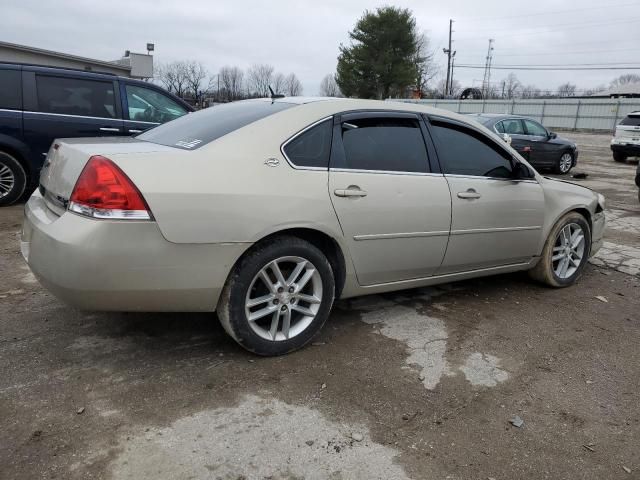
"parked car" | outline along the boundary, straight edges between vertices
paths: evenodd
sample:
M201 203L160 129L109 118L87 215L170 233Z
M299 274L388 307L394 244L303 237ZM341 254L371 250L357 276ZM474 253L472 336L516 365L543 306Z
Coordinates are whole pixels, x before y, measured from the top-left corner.
M555 133L549 131L538 122L530 118L520 116L497 114L471 114L470 116L488 128L503 136L531 165L538 169L549 168L560 174L566 174L576 165L578 157L577 145L570 140L560 137Z
M640 163L638 163L635 180L636 186L640 189ZM638 195L638 199L640 203L640 190L639 190Z
M611 147L614 161L619 162L625 162L628 157L640 156L640 111L636 111L628 114L616 127L615 133L611 143Z
M46 153L55 138L133 135L194 110L182 100L159 87L149 83L113 75L67 69L0 63L0 206L9 205L22 197L25 191L29 193L35 188Z
M228 104L190 114L132 138L56 140L48 155L39 188L26 204L21 246L23 255L39 281L61 299L80 308L94 310L183 311L216 311L225 330L244 348L262 355L284 354L305 345L323 325L336 299L529 269L533 277L556 288L573 284L602 244L604 227L604 197L587 188L542 177L499 137L467 117L419 105L348 99L309 99L295 98L251 100Z

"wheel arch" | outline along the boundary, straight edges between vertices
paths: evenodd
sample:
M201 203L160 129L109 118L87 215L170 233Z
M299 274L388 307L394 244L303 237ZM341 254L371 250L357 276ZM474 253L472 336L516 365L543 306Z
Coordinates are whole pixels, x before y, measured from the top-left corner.
M333 270L335 282L335 297L339 298L345 285L347 273L347 265L343 249L339 242L332 236L327 233L317 229L306 227L292 227L275 231L263 236L254 242L236 261L231 271L244 256L256 246L264 242L280 236L293 236L309 242L321 251L327 258Z

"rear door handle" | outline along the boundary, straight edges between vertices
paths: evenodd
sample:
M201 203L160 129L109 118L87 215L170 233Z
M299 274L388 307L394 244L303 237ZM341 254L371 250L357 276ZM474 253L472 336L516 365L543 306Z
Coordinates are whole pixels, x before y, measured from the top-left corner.
M464 192L458 192L457 194L458 198L465 199L477 199L481 198L481 194L480 194L473 189L472 190L471 188Z
M334 190L334 194L339 197L365 197L367 194L367 192L356 187L351 186L347 189L338 189Z
M118 132L122 131L118 128L112 127L100 127L99 129L100 131L109 132Z
M128 133L138 134L136 133L140 133L143 131L139 129L130 129L129 128Z

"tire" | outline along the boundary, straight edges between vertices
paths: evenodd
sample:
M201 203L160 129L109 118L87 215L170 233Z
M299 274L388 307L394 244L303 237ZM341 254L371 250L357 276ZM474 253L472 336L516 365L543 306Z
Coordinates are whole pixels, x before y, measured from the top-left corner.
M333 271L325 255L311 243L293 236L279 236L257 244L242 257L233 268L225 285L218 304L217 313L223 328L236 342L249 351L259 355L268 356L282 355L297 350L309 342L322 327L329 316L335 296L335 283ZM276 272L273 267L275 262L281 273L281 281L277 280ZM294 270L306 261L302 270L295 276ZM249 300L264 299L251 306ZM260 317L252 321L247 317L252 314ZM290 327L287 335L285 331L288 317ZM298 290L307 276L307 282ZM309 303L308 299L316 299ZM297 309L305 309L304 313ZM269 280L269 287L265 279Z
M621 163L626 162L627 156L619 152L613 152L613 159L615 162L619 162Z
M556 174L568 174L573 167L574 161L574 155L570 152L564 151L558 159L556 165L554 169Z
M27 182L27 178L25 170L15 157L5 152L0 151L0 207L10 205L19 199L25 190Z
M581 275L588 260L591 247L591 233L589 225L584 216L576 212L569 212L561 218L552 229L543 249L540 260L533 269L529 271L530 276L534 279L549 286L559 288L566 287L574 284ZM584 239L576 248L578 252L582 246L582 252L577 267L573 261L566 260L568 268L563 276L561 265L564 261L564 257L558 260L553 260L554 256L565 254L563 243L562 234L564 228L572 229L573 234L580 229ZM571 258L576 262L577 254L570 253Z

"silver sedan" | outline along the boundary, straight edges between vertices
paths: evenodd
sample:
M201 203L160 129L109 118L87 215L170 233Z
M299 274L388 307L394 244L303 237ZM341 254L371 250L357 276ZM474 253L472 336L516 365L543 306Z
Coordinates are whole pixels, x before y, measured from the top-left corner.
M39 281L59 298L82 309L132 311L216 311L225 330L244 348L262 355L283 354L304 346L324 324L336 299L409 288L527 269L532 277L553 287L568 287L580 277L588 260L603 244L604 198L590 189L542 177L498 136L464 116L413 104L339 99L284 98L251 100L213 107L181 118L131 138L57 139L48 153L38 189L28 201L22 236L22 253Z

